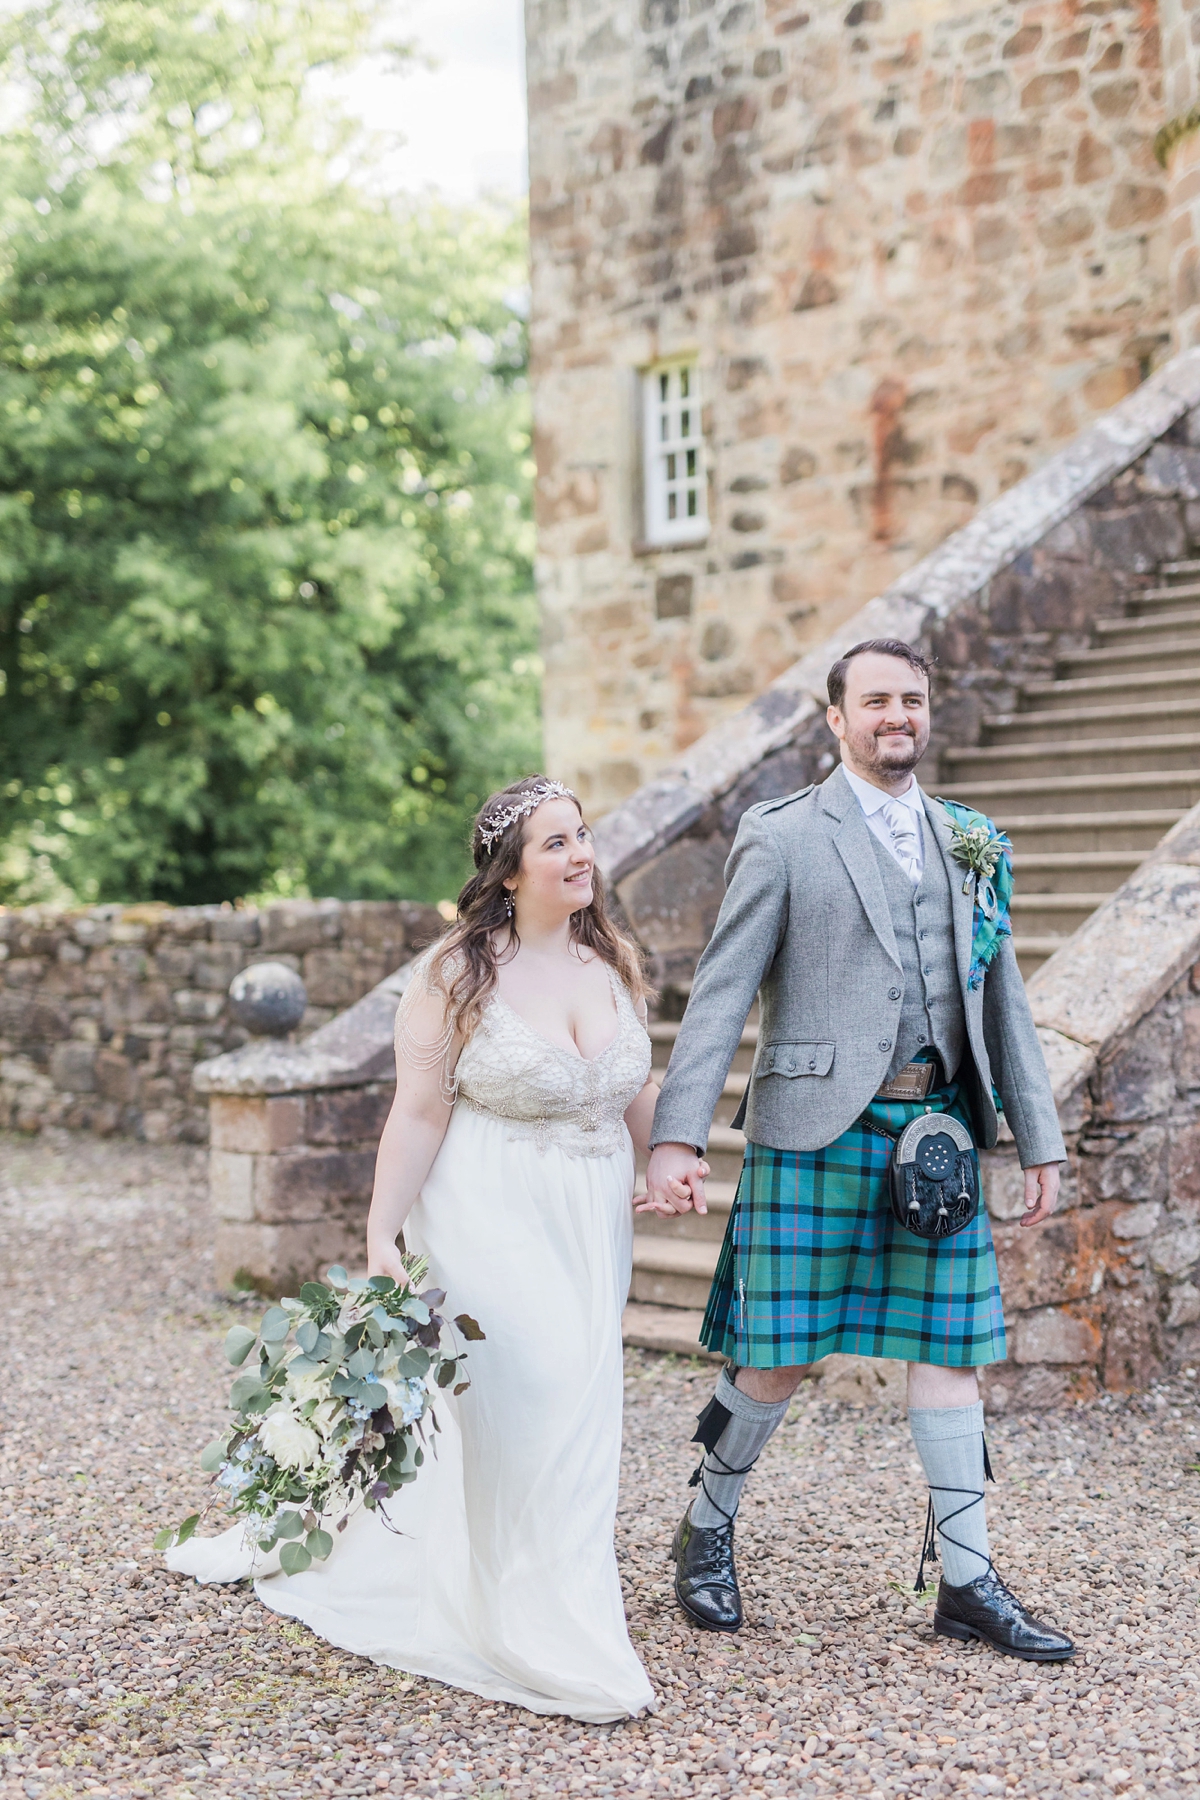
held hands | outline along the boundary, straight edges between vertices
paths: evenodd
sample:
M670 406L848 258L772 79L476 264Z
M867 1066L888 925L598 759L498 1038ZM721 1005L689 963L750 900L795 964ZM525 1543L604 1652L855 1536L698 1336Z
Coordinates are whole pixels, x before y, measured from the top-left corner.
M1060 1171L1057 1162L1044 1165L1032 1166L1024 1171L1025 1181L1024 1195L1026 1211L1019 1222L1024 1228L1045 1222L1055 1211L1059 1195Z
M701 1215L707 1212L703 1182L710 1172L709 1165L689 1146L668 1143L658 1145L651 1153L646 1177L647 1193L635 1199L635 1211L656 1213L664 1217L683 1214L692 1209Z

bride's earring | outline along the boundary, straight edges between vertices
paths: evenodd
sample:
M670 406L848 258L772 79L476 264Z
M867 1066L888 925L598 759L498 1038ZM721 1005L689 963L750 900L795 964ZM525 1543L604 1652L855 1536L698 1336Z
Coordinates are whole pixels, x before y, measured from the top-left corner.
M504 888L504 900L507 920L511 922L515 916L515 903L513 894L510 889Z

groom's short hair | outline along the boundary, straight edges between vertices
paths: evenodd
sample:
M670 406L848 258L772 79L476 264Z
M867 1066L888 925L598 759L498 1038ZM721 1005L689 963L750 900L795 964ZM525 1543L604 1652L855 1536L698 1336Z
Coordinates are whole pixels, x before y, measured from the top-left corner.
M933 664L923 653L909 643L896 639L876 639L860 642L849 649L830 669L827 679L829 704L840 708L844 699L849 665L854 658L867 652L891 656L904 661L932 684Z

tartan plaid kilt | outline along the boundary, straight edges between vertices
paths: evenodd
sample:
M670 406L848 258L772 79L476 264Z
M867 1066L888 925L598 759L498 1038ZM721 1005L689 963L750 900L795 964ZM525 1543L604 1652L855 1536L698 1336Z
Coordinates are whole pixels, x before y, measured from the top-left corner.
M886 1174L892 1143L858 1121L830 1145L815 1152L780 1151L749 1142L700 1335L704 1345L740 1366L767 1368L806 1365L835 1352L958 1367L986 1365L1005 1358L1005 1334L994 1247L985 1205L966 1229L943 1240L922 1240L895 1223L890 1210ZM864 1115L895 1133L928 1108L951 1113L972 1129L955 1082L932 1091L924 1102L871 1102Z

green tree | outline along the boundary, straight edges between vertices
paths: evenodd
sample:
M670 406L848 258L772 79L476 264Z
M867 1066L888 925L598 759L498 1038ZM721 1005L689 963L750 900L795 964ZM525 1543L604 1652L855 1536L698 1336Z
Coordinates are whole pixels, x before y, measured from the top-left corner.
M82 898L201 900L284 891L442 897L461 879L467 819L484 791L538 762L524 329L506 298L525 278L521 222L492 213L399 209L371 200L355 173L353 135L331 110L305 111L314 67L362 53L379 10L367 4L156 7L104 0L85 14L55 5L19 14L0 47L33 104L7 145L8 195L0 217L0 535L0 899L55 880Z

